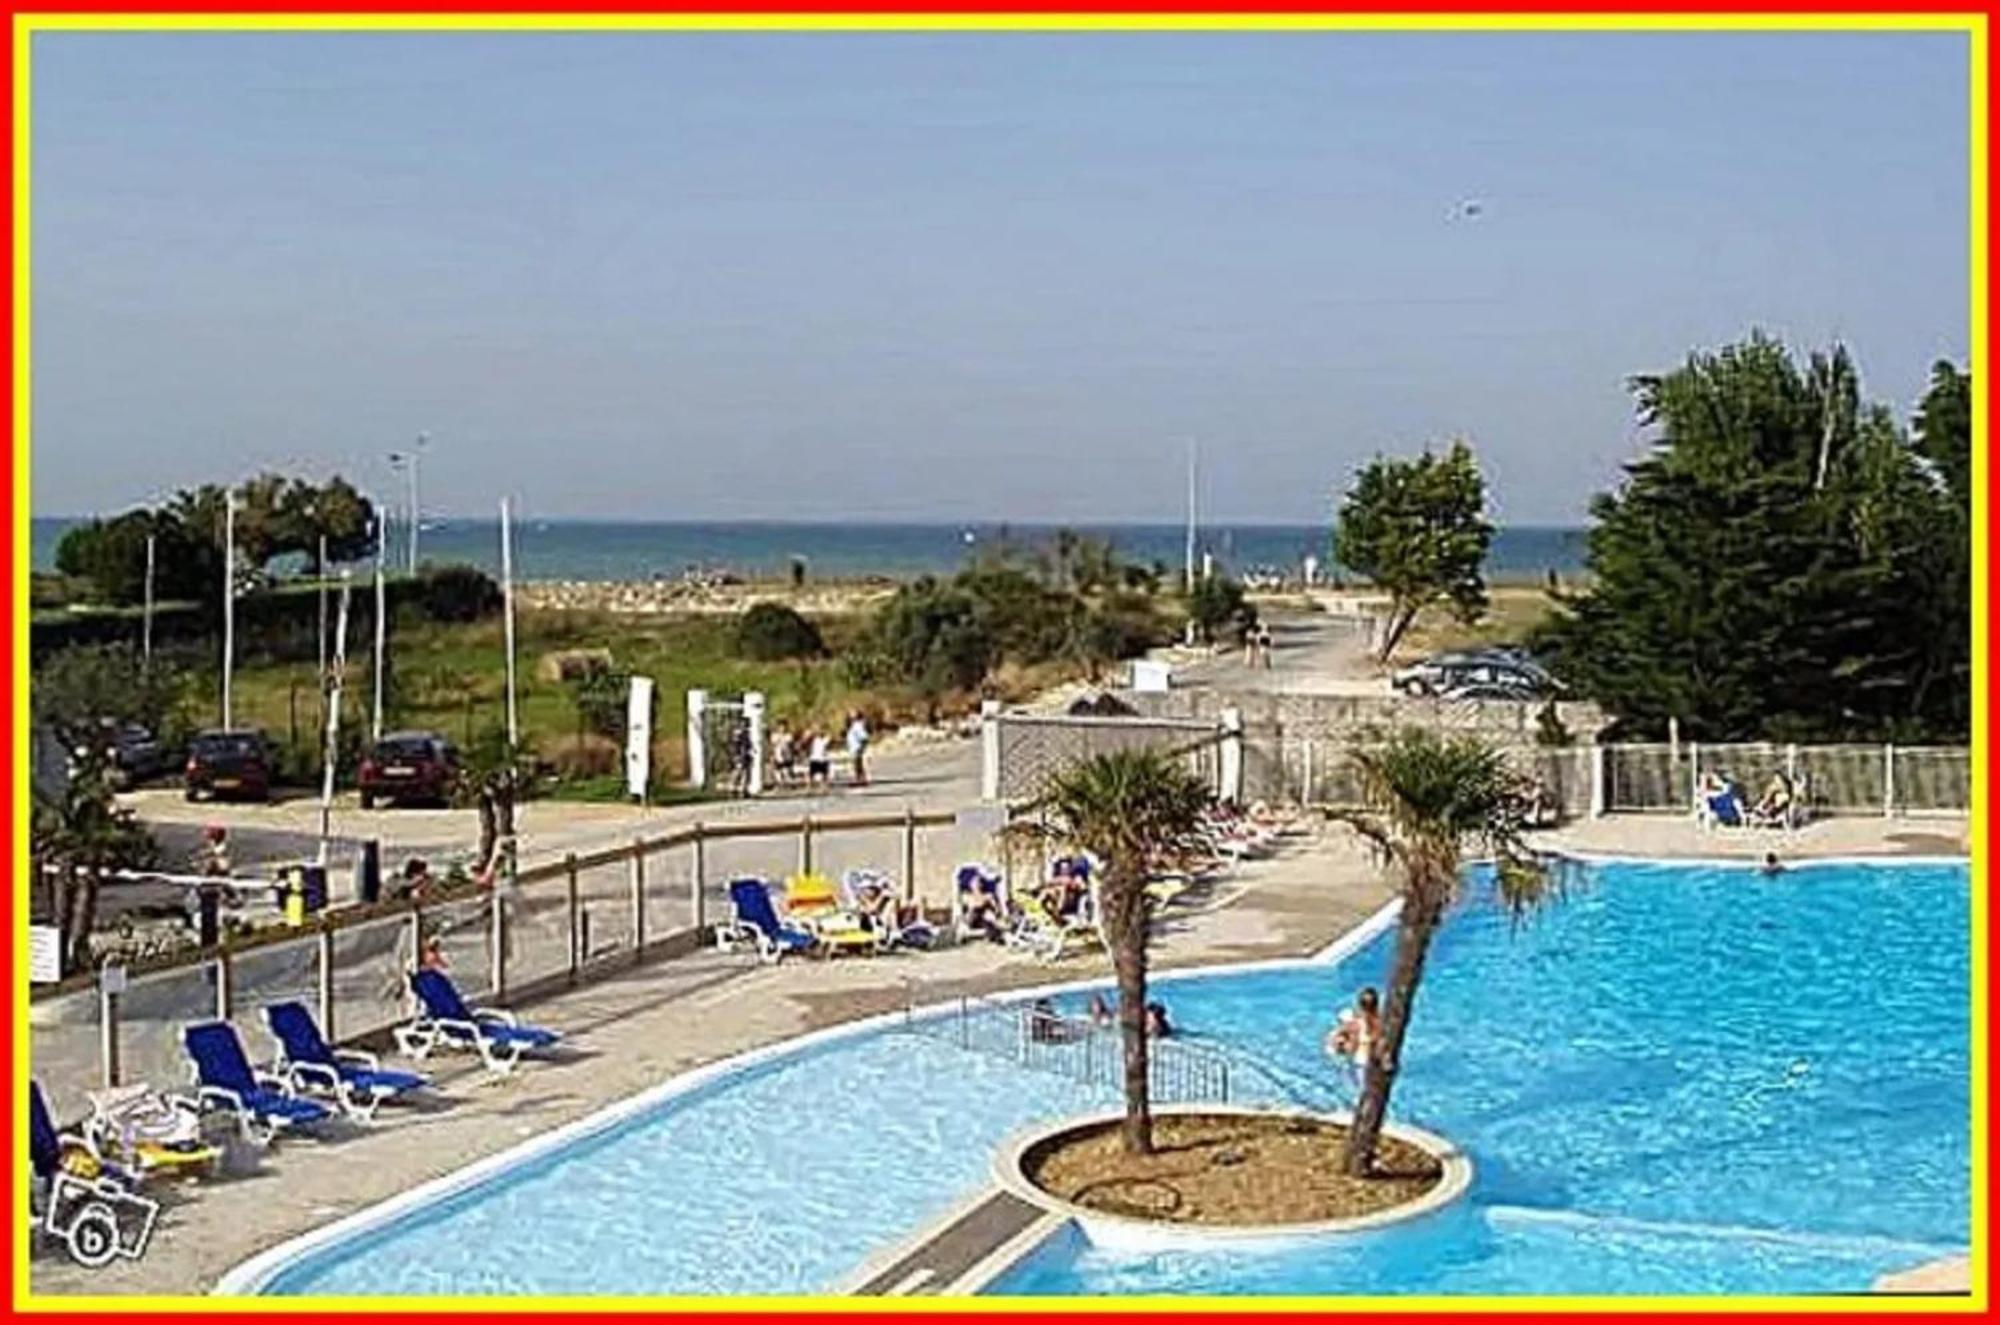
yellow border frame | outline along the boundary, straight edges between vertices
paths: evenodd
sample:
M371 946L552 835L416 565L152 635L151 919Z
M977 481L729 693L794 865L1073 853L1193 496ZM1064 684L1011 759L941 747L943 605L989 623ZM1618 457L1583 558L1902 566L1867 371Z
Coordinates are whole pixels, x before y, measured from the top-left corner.
M1064 1312L1404 1314L1418 1312L1564 1313L1983 1314L1988 1308L1988 901L1979 881L1987 846L1989 461L1988 454L1988 16L1983 13L1777 13L1087 14L714 13L671 14L13 14L14 390L14 765L16 769L14 878L25 877L28 830L29 705L31 180L31 38L42 32L201 31L1048 31L1052 32L1151 31L1903 31L1964 32L1969 38L1970 366L1973 384L1973 732L1971 833L1972 1037L1972 1292L1966 1297L1604 1296L1490 1297L1150 1297L951 1300L832 1297L328 1297L235 1299L194 1296L35 1295L30 1287L29 1238L23 1222L13 1223L14 1310L25 1312L363 1313L368 1314L682 1311L853 1314ZM27 971L28 889L15 887L13 1070L17 1084L30 1076ZM15 1109L14 1155L27 1153L25 1109ZM28 1205L28 1173L16 1164L15 1210Z

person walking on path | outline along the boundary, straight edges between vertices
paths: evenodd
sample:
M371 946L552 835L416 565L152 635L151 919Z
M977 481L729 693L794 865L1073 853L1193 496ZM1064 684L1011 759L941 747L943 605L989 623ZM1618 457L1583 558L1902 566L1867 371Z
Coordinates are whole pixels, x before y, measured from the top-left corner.
M869 732L862 713L856 710L852 715L845 734L845 741L852 765L853 784L857 786L866 786L865 754L869 739Z

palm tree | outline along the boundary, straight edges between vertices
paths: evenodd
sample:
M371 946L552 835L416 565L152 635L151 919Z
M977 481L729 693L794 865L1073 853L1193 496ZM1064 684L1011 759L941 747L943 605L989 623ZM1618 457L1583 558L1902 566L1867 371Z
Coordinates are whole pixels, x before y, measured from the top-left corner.
M1458 888L1467 847L1494 861L1499 897L1518 916L1552 893L1556 877L1524 846L1524 785L1506 766L1499 752L1474 737L1446 737L1421 728L1408 728L1381 747L1354 753L1365 809L1335 813L1362 834L1400 875L1402 902L1395 953L1379 1035L1372 1044L1344 1156L1344 1170L1358 1177L1371 1172L1413 1005L1433 937Z
M75 747L77 758L66 785L56 794L35 793L31 822L31 854L38 865L53 865L59 873L54 903L55 919L62 937L64 973L89 967L100 883L104 875L117 870L150 868L158 860L158 847L130 810L119 807L112 794L109 762L94 741Z
M1172 758L1152 751L1126 750L1097 755L1060 773L1036 807L1040 818L1017 821L1009 833L1039 843L1062 842L1089 852L1104 862L1097 888L1099 924L1117 973L1126 1107L1122 1133L1124 1149L1132 1155L1152 1153L1148 1044L1146 1035L1148 903L1145 887L1150 862L1183 849L1199 831L1208 802L1208 790Z

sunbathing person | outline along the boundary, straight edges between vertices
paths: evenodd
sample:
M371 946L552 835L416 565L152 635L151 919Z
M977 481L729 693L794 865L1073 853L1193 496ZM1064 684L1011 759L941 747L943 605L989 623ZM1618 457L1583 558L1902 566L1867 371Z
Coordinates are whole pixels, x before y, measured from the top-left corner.
M967 930L981 934L992 942L1003 942L1005 937L1005 918L999 898L992 892L978 890L962 893L962 926Z
M1759 801L1751 812L1753 818L1762 822L1783 823L1792 802L1792 793L1790 785L1784 774L1776 773L1772 777Z

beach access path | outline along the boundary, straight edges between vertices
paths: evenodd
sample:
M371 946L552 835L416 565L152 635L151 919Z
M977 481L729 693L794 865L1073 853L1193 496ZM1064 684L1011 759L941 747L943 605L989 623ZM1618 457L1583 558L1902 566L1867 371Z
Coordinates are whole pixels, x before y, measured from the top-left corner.
M251 1255L563 1124L695 1067L807 1032L919 1003L1109 974L1102 954L1080 954L1051 967L982 942L923 954L761 966L747 955L707 953L648 964L524 1006L535 1021L564 1031L576 1053L496 1080L457 1064L439 1073L439 1100L425 1109L385 1110L376 1127L334 1139L280 1142L254 1177L191 1185L171 1192L146 1258L87 1272L53 1251L35 1257L29 1281L36 1294L204 1294L228 1269ZM1153 949L1156 968L1171 969L1310 955L1360 923L1393 895L1391 880L1348 829L1326 824L1271 858L1242 865L1205 906L1163 926ZM1784 857L1937 854L1965 837L1964 821L1855 819L1817 823L1787 838ZM1717 855L1766 850L1760 836L1704 833L1678 817L1624 817L1545 836L1550 847ZM1347 991L1329 983L1329 1007Z

